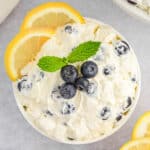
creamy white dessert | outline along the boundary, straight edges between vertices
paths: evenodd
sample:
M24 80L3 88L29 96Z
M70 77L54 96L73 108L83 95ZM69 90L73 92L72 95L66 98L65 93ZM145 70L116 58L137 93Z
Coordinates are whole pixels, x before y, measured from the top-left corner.
M27 119L30 123L44 134L50 138L58 140L58 141L67 142L71 141L73 143L80 142L93 141L110 134L123 123L136 103L139 90L140 79L139 74L139 66L134 52L131 47L123 37L116 31L109 26L87 19L86 24L69 24L59 28L54 36L48 41L44 45L34 61L29 64L22 69L22 78L14 83L13 84L14 93L20 108ZM86 41L98 41L102 42L98 52L86 62L90 60L98 66L98 73L92 78L88 79L89 83L86 91L77 90L74 96L69 99L65 99L60 93L61 86L65 83L60 74L60 70L52 73L42 71L37 64L40 58L44 56L49 56L66 57L71 52L73 48ZM71 65L73 65L78 68L79 76L81 76L80 68L84 62L79 62Z
M133 5L138 8L145 12L146 14L150 15L150 0L125 0L132 5Z

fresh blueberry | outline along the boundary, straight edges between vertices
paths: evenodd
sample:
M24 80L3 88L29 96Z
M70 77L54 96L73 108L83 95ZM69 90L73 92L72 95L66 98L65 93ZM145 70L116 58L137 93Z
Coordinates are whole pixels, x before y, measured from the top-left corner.
M97 90L97 84L93 82L90 82L87 89L87 93L90 95L93 95Z
M108 120L111 114L111 112L110 108L106 107L105 107L101 110L100 115L102 120Z
M75 84L77 88L78 89L82 91L87 91L88 90L89 82L86 78L82 77L80 77L76 80Z
M128 97L124 104L123 105L123 110L125 111L132 105L132 101L131 97Z
M103 68L103 74L106 75L106 76L111 74L114 69L112 66L107 66Z
M126 1L133 5L136 5L137 4L137 0L128 0Z
M45 113L50 116L53 116L53 113L51 111L47 110Z
M76 87L71 83L64 83L60 88L60 95L65 99L70 99L75 96L76 92Z
M64 126L68 126L68 125L65 121L63 124Z
M121 120L122 119L122 115L120 113L116 118L116 120L117 122Z
M64 115L67 115L73 113L75 110L75 106L73 105L74 104L64 103L62 107L61 113Z
M65 32L71 34L73 31L73 29L71 25L67 25L65 28Z
M37 82L41 81L44 77L45 76L44 72L40 71L37 72L37 73L33 75L33 79L36 83Z
M75 139L71 137L67 137L67 139L71 141L75 140Z
M84 77L89 78L96 76L96 75L98 72L98 68L97 64L91 61L86 61L86 62L82 64L81 68L81 72Z
M51 98L54 100L62 99L62 97L60 93L60 87L56 87L52 90L51 94Z
M115 46L115 50L117 55L120 56L127 54L130 49L130 48L127 42L123 41L118 41L120 42L117 42Z
M76 80L78 76L78 72L76 68L75 67L71 65L68 65L64 67L61 69L61 76L63 80L69 83L72 83L76 81L74 80Z
M27 111L28 107L29 106L23 105L24 112L25 111Z
M132 77L131 80L132 82L136 82L136 78L134 77Z
M19 81L17 86L19 91L22 92L20 91L29 90L32 88L32 82L27 79L27 76L24 77Z
M110 75L112 70L111 69L110 67L105 67L103 70L104 75Z

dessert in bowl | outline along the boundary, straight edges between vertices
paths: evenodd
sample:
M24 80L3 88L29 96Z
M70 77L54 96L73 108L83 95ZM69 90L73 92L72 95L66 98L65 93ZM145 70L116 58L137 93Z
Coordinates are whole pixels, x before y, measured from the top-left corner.
M135 6L144 12L145 14L150 15L150 0L127 0L128 3Z
M136 57L132 48L124 37L111 27L96 20L87 18L84 18L84 23L68 23L58 27L50 39L45 42L36 56L34 60L25 65L21 70L21 78L20 78L13 82L13 86L14 94L21 112L31 125L43 134L51 139L64 143L79 144L89 143L104 139L106 137L112 134L122 126L127 120L135 108L138 99L140 88L140 75L139 66Z
M146 21L150 22L150 0L114 0L119 6L125 10L130 14L138 17Z

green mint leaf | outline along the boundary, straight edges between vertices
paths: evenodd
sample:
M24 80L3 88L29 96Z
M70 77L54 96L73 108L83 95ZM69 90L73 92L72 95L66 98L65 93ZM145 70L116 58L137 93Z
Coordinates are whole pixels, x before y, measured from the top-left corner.
M38 65L43 71L52 72L54 72L60 69L67 64L65 63L63 58L61 58L53 56L45 56L43 57L39 60Z
M68 62L70 63L74 63L79 61L83 61L86 60L92 56L95 55L98 50L100 46L101 42L88 41L88 42L83 43L78 46L75 48L73 50L69 55L67 58Z

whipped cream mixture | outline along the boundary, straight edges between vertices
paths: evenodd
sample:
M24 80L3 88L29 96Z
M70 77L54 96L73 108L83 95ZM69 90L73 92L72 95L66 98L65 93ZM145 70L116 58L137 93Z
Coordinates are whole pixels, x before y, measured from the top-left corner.
M132 49L125 39L123 39L121 35L109 26L95 22L96 21L87 20L86 24L69 24L59 28L54 36L48 41L44 45L36 58L36 60L30 63L22 69L22 73L23 77L19 80L13 83L14 93L20 108L27 119L31 124L47 136L54 139L65 142L67 141L76 142L96 140L101 137L109 134L125 120L132 107L136 102L139 89L139 67L134 53ZM60 75L60 70L52 73L42 71L37 65L39 59L43 56L51 55L52 56L65 57L71 52L73 48L86 41L101 41L102 43L100 48L96 55L89 59L97 64L98 68L98 72L95 77L89 79L90 83L88 92L78 91L74 97L70 99L65 99L61 96L59 91L60 87L64 82ZM74 63L73 65L79 68L84 62Z
M150 0L127 0L130 4L134 5L144 11L146 14L150 15Z

